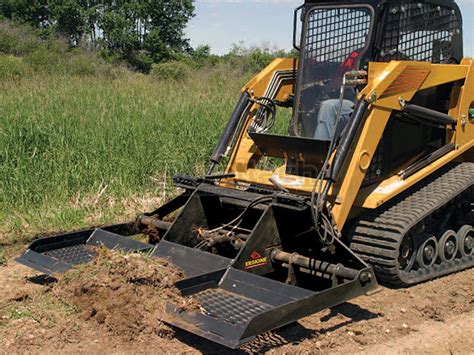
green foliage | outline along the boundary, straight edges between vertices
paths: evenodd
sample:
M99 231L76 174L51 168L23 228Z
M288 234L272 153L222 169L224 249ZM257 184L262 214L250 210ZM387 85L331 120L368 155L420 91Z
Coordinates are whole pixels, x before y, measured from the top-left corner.
M201 45L191 51L191 57L196 61L204 61L208 59L211 55L211 49L209 45Z
M137 51L139 52L133 52L127 55L125 58L128 64L137 70L146 73L148 73L151 69L154 63L153 59L145 52L141 51Z
M86 11L88 7L84 8L82 2L83 1L71 0L49 0L48 3L49 16L51 17L51 26L54 32L67 37L72 45L76 45L80 43L82 35L84 34L86 23ZM84 3L88 5L88 2Z
M191 0L181 1L171 1L155 0L141 3L131 3L125 2L109 11L105 10L99 21L99 27L103 30L104 35L100 42L108 55L116 53L134 67L144 72L148 72L153 64L171 60L190 49L188 42L184 37L184 28L189 20L193 15L194 7Z
M100 0L85 1L81 0L0 0L0 17L29 24L35 28L45 36L53 34L67 39L70 46L77 47L82 46L99 49L108 57L117 57L128 62L131 66L145 72L150 70L152 64L174 59L178 56L191 50L188 41L184 36L184 28L194 12L193 0L149 0L145 1L133 0L112 1ZM8 41L3 46L9 46Z
M21 58L14 57L14 56L9 55L7 56L0 56L0 80L17 80L27 75L28 73L28 68L25 64Z
M223 70L211 71L211 75L215 74L219 75L224 71L239 71L243 74L256 74L269 64L276 58L281 57L296 57L295 52L287 52L280 50L272 50L268 48L250 47L246 47L242 44L235 44L229 54L221 56L211 54L210 47L206 45L200 46L186 54L181 55L177 57L177 61L184 63L194 72L204 72L208 69L215 69L220 68Z
M264 47L263 48L255 47L246 47L241 43L237 44L234 44L229 54L225 56L225 60L238 67L244 72L259 72L271 62L274 58L281 57L288 57L292 55L281 50L272 49Z
M222 62L219 56L211 54L211 50L210 46L206 45L201 45L191 51L189 56L183 56L180 60L187 62L191 66L198 69L205 67L215 66Z
M5 54L9 54L17 56L22 56L30 52L39 45L39 41L36 33L26 26L20 26L16 25L10 21L2 20L0 23L0 53Z
M24 61L36 71L51 73L58 71L62 68L63 63L63 58L62 54L55 51L49 49L45 46L40 46L28 54L24 57Z
M111 66L104 63L96 56L82 51L67 51L55 50L45 46L41 46L36 49L24 57L24 62L30 66L36 73L61 73L73 75L100 75L108 72Z
M158 64L154 64L151 71L151 75L155 76L157 78L167 80L167 79L178 80L184 80L189 77L190 71L190 67L183 62L177 61L172 61Z
M82 75L99 75L109 77L115 77L123 73L123 68L120 67L120 60L115 65L108 63L103 59L94 51L88 51L81 48L70 48L65 41L51 37L47 38L39 38L37 33L27 26L23 26L4 20L0 22L0 78L7 79L18 79L26 75L30 75L36 73Z
M69 74L82 76L85 75L97 75L100 73L104 73L108 72L108 66L102 64L92 55L88 55L81 53L79 54L71 55L67 63L66 69Z
M5 18L30 24L34 27L37 28L49 22L48 9L48 0L0 0L0 15Z

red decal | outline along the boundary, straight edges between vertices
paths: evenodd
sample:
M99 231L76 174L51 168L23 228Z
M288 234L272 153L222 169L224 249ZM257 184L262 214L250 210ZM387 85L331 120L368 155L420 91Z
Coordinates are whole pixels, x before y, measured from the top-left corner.
M252 260L258 259L262 257L257 251L254 251L250 256Z

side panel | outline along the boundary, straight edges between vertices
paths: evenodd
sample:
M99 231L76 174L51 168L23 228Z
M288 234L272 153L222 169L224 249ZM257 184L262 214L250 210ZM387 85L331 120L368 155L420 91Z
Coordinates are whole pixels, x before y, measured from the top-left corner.
M457 121L457 130L447 128L447 142L451 141L456 144L455 150L439 159L426 167L406 180L402 180L395 176L383 182L377 187L373 187L359 192L363 180L388 121L392 110L403 110L403 102L410 102L415 94L421 90L466 78L471 69L471 64L454 65L432 64L425 62L413 62L402 61L385 64L377 64L369 71L369 83L360 94L360 99L364 98L371 104L366 121L362 128L349 162L346 163L346 168L339 178L332 193L335 202L333 213L337 226L342 228L355 202L359 202L359 205L368 208L375 208L423 178L435 171L448 162L458 157L472 147L473 140L463 125L462 115L468 112L453 108L450 112ZM467 102L468 88L464 94L465 99L459 98L462 102ZM459 101L452 103L451 107L459 107ZM465 104L465 111L470 106ZM464 85L468 85L469 77Z
M383 108L372 108L366 120L349 164L346 170L342 172L343 178L339 178L332 193L335 197L335 204L332 211L337 226L341 231L348 216L371 161L391 114L391 110Z
M454 87L451 99L449 115L456 119L457 123L456 131L448 128L446 143L450 142L455 144L455 150L445 155L436 161L406 179L401 179L397 176L393 176L377 184L363 188L358 195L355 202L356 206L367 208L376 208L427 176L431 174L449 162L454 160L473 161L474 157L473 149L474 141L474 120L469 120L469 116L468 112L474 101L474 61L471 59L463 59L461 65L431 65L431 72L421 86L419 90L439 85L445 82L452 81L465 78L464 83ZM377 104L396 108L400 110L398 99L401 96L405 99L406 92L398 96L394 96L390 98L379 100ZM373 63L377 71L383 70L383 64Z

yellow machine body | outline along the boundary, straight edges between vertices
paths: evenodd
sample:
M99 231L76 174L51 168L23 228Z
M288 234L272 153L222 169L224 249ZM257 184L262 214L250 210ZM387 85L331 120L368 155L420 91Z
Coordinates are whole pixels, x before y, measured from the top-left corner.
M333 205L332 212L338 229L342 230L349 216L355 217L362 209L375 209L451 161L473 161L472 148L474 144L474 121L469 118L469 110L474 104L474 60L465 58L459 65L447 64L433 64L426 62L394 61L387 63L369 63L368 79L367 86L358 94L359 99L366 97L370 104L366 120L350 158L343 171L344 178L339 180L330 190L328 196ZM452 94L449 113L457 122L456 130L447 129L446 143L454 143L455 149L404 180L395 173L388 178L369 186L361 187L365 175L393 110L402 110L403 102L409 102L418 91L442 85L456 81L455 90ZM251 123L259 105L255 104L247 118L236 142L225 172L236 174L235 178L229 179L233 184L226 184L226 180L220 183L224 186L244 186L249 183L272 187L271 177L277 178L281 185L292 192L302 194L310 194L316 182L314 178L286 174L284 167L269 171L255 168L256 161L263 157L248 134L246 129ZM275 60L260 73L247 83L243 89L255 97L264 96L270 82L278 72L294 69L298 62L294 59L284 58ZM284 101L293 93L294 83L291 79L280 82L275 99Z

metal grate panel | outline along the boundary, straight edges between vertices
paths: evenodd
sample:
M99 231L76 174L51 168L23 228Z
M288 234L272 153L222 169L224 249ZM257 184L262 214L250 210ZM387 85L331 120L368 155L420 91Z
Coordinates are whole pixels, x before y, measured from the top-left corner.
M71 265L77 265L90 262L94 258L96 254L91 249L91 247L81 244L57 249L51 250L44 253L44 255L51 257Z
M460 33L458 20L454 9L430 3L423 3L415 1L408 1L399 5L393 6L389 9L384 34L384 38L380 53L380 61L401 60L427 61L435 63L447 63L452 58L453 52L453 36Z
M268 305L221 289L209 289L199 293L196 296L202 306L206 311L209 316L222 319L229 323L239 325L246 325L254 316L272 308Z
M306 37L305 55L305 59L311 59L320 62L333 62L341 64L349 57L352 52L363 49L366 45L371 26L371 15L369 10L365 8L316 8L310 12L308 19L308 25Z

